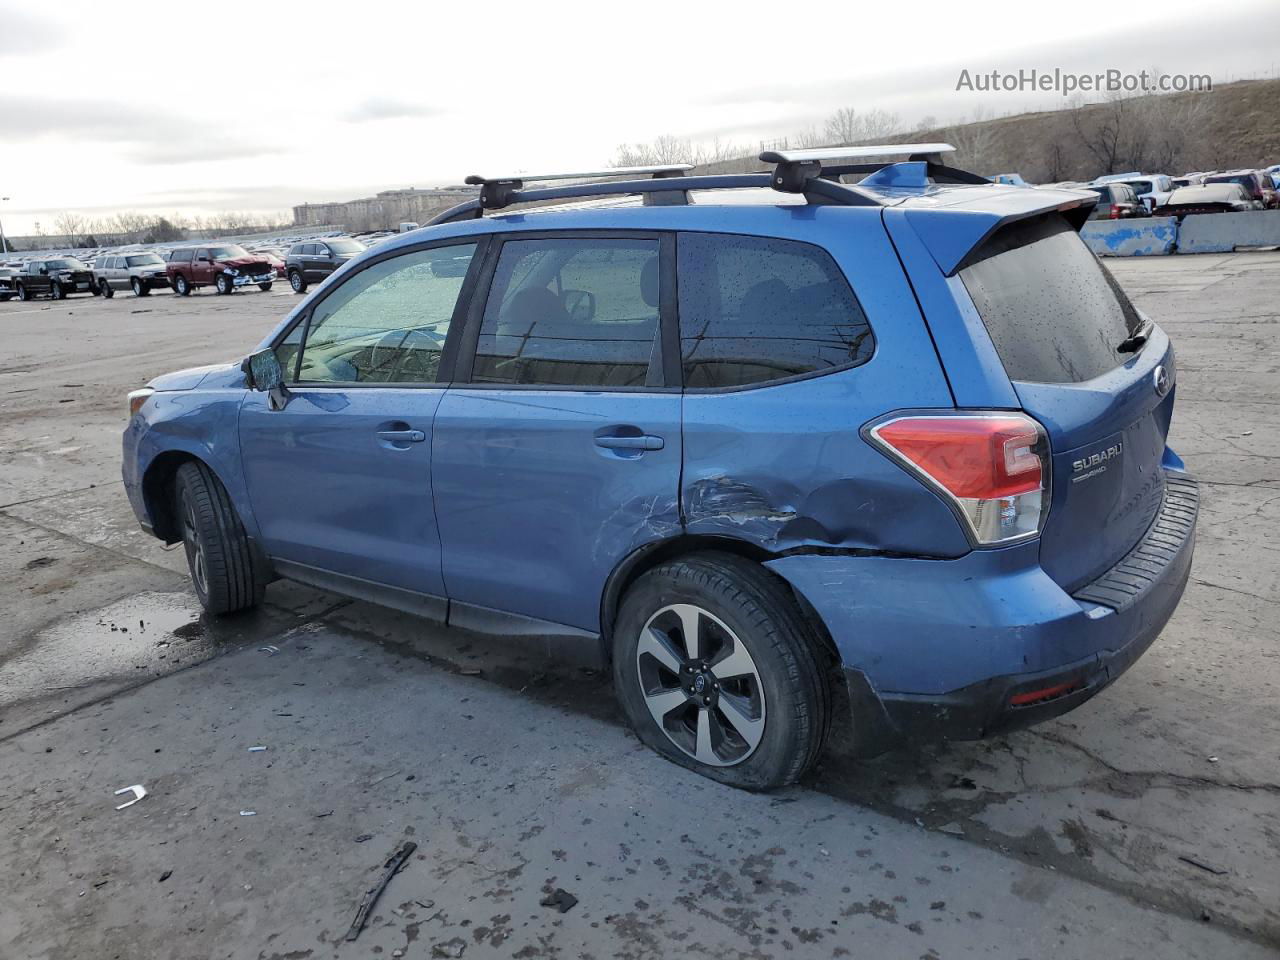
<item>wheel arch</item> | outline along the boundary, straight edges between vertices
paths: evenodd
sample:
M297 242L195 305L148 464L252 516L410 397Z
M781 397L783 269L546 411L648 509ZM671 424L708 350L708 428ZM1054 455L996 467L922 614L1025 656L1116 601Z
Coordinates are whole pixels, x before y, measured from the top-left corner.
M794 599L802 614L810 624L817 639L837 665L840 661L838 650L823 620L807 599L786 580L764 566L765 562L778 556L752 542L723 536L682 534L675 537L646 544L635 550L618 564L608 578L602 592L600 618L602 655L607 663L612 657L613 626L621 599L627 588L649 569L678 557L707 552L729 553L759 564L763 571L783 584Z
M172 486L178 469L186 462L199 462L218 477L216 469L205 460L188 451L182 450L167 450L155 456L147 467L142 479L142 492L148 515L151 519L155 535L166 543L170 544L182 539L173 503Z

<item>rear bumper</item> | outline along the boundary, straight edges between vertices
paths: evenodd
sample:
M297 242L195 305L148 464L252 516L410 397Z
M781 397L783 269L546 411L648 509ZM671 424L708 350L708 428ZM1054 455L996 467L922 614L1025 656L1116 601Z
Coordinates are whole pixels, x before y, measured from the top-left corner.
M1197 496L1195 481L1183 472L1170 470L1167 497L1150 529L1127 556L1091 584L1069 595L1039 567L1037 542L994 551L976 551L956 560L796 555L766 564L800 591L824 621L839 650L855 707L865 734L883 748L886 735L914 740L973 739L1024 727L1071 710L1110 684L1152 644L1178 605L1188 578L1194 549Z

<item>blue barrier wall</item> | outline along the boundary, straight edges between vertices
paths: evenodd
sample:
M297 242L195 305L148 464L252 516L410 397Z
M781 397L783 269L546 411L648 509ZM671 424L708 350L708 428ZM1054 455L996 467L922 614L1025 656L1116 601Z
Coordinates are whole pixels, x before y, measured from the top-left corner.
M1211 253L1230 252L1239 247L1280 245L1280 209L1249 212L1193 215L1183 218L1178 231L1177 245L1179 253Z
M1081 230L1081 236L1094 253L1100 256L1135 256L1172 254L1178 242L1178 226L1174 217L1152 217L1118 220L1096 220L1087 222Z

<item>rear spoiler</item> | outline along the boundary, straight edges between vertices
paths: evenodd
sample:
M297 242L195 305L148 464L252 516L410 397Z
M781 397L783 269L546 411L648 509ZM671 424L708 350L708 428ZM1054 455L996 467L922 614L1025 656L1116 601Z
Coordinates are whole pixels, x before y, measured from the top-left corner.
M1087 197L1080 192L1035 188L1018 188L1013 190L983 191L972 199L935 207L917 207L906 204L886 209L886 215L902 215L920 238L945 276L950 276L962 269L992 235L1010 224L1052 213L1060 213L1077 232L1082 228L1099 197L1091 191Z

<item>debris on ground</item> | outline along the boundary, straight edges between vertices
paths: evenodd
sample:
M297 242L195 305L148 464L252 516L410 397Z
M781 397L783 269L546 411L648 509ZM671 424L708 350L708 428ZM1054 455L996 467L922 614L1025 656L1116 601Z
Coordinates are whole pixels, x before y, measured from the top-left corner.
M49 566L57 562L56 558L47 556L40 556L25 563L25 570L32 570Z
M253 810L239 810L239 816L244 817L255 816L257 811Z
M577 897L561 888L557 888L539 902L543 906L555 908L561 913L566 913L579 902Z
M165 870L159 877L157 882L163 883L172 876L173 870Z
M1183 862L1215 875L1221 876L1229 873L1226 869L1219 868L1190 856L1180 855L1178 859Z
M462 956L466 946L466 942L460 937L455 937L450 940L436 943L432 945L432 957L437 958L459 958Z
M366 892L358 908L357 913L345 937L346 941L354 941L364 927L374 904L394 876L403 868L417 848L416 842L406 841L384 864L384 868L377 883ZM453 956L461 956L460 952Z
M370 782L369 786L371 787L398 775L403 771L397 770L384 775Z
M272 645L266 645L258 648L259 652L266 652L270 656L274 656L280 652L278 646Z
M354 838L354 842L358 843L362 843L367 841L373 838L373 834L362 834Z
M133 805L143 798L148 795L147 791L141 783L115 790L114 795L119 796L128 793L133 793L133 798L116 806L117 811Z
M248 752L254 753L259 752L263 752L267 750L267 746L257 745L248 748Z

